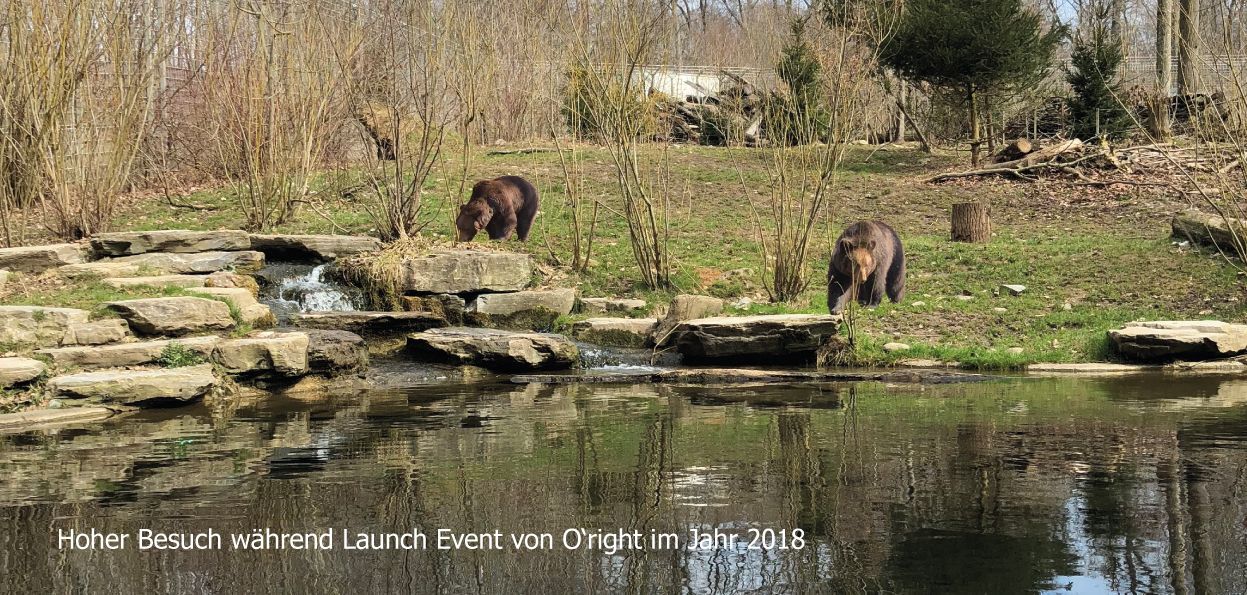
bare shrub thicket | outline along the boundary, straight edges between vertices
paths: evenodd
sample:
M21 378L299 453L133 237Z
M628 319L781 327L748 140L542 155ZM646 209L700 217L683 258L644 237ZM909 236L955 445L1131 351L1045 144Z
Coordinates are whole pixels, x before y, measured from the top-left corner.
M137 153L148 130L159 70L172 47L172 24L181 12L179 3L169 0L118 3L101 0L52 0L45 2L6 1L0 8L0 152L0 221L7 246L22 242L27 228L13 219L19 209L38 210L48 232L63 239L76 239L108 229L119 193L127 186Z
M203 49L203 94L198 123L221 175L229 181L248 230L268 230L289 220L309 195L312 178L321 163L322 152L332 132L346 119L345 106L339 101L345 79L333 58L330 38L341 51L354 51L362 32L343 24L338 14L329 11L333 4L310 0L273 3L260 0L242 0L238 2L200 4L198 41Z
M837 174L849 142L855 139L864 126L867 79L859 75L874 68L874 56L852 28L836 28L831 30L817 29L807 34L799 51L809 63L806 89L788 89L789 101L771 106L783 114L770 114L766 120L781 128L772 132L771 139L788 138L793 146L775 143L767 148L770 157L767 169L771 182L765 206L754 213L762 260L762 282L772 302L787 302L799 296L810 284L809 258L811 243L835 216ZM810 106L795 108L790 104L803 94Z
M660 55L659 44L670 36L671 5L651 0L630 0L626 2L601 2L592 5L591 21L597 29L597 38L592 40L587 31L578 31L574 38L573 71L581 77L576 93L586 119L610 155L622 203L621 210L628 227L630 244L644 284L652 289L670 287L672 267L669 250L673 180L665 153L656 165L645 161L639 156L646 124L655 118L654 102L644 100L646 91L640 66L655 61Z
M363 174L366 191L365 206L383 240L407 239L430 221L423 214L425 185L444 151L448 129L455 123L455 86L451 74L457 54L452 46L457 30L445 24L458 22L457 4L430 1L380 0L360 15L355 27L363 33L363 42L356 54L343 47L336 56L348 76L345 94L357 117L370 132L378 150L369 154ZM465 127L471 122L470 115L459 118Z

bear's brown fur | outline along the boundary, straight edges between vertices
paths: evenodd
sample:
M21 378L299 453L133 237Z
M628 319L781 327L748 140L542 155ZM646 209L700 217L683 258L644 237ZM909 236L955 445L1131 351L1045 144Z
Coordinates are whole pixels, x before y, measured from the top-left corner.
M486 230L491 240L505 240L515 233L520 241L526 240L537 212L539 201L537 191L533 185L519 176L504 176L493 179L480 181L475 184L469 201L461 206L456 221L459 241L471 241L480 230Z
M862 221L850 225L841 235L835 245L828 271L828 308L831 313L837 313L843 310L856 291L856 299L860 304L871 307L879 305L885 293L892 302L899 303L904 297L906 264L903 246L895 230L882 221Z

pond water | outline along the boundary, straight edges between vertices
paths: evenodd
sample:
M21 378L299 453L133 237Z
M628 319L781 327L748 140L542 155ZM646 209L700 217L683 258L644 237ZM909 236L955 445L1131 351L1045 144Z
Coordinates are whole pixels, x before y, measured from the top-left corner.
M1245 593L1247 577L1247 380L1135 376L1105 379L1010 379L987 383L914 387L877 384L725 387L444 385L297 400L277 398L223 412L199 408L146 412L89 425L0 436L0 592L346 593L389 592L521 593L654 592ZM223 542L219 548L182 551L137 548L143 530L184 534L215 531ZM357 534L424 534L423 549L346 550ZM313 533L301 549L237 549L233 537ZM90 532L130 536L125 549L75 549L62 545ZM550 535L551 549L519 549L509 540L527 533ZM692 530L711 536L706 547L689 547ZM439 528L458 541L437 549Z

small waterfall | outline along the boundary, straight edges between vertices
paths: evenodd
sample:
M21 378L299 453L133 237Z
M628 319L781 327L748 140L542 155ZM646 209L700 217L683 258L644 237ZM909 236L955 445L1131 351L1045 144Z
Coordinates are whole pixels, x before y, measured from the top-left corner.
M261 301L269 306L279 320L284 320L291 314L301 312L326 311L356 311L359 296L355 295L351 291L325 279L325 275L329 264L322 264L314 266L278 263L269 266L257 276L267 281L262 292Z

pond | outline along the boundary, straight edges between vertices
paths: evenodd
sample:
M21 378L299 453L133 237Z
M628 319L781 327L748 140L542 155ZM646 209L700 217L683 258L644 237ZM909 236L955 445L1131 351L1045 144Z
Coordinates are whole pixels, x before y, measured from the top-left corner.
M1247 380L1136 375L1113 378L1011 378L987 383L917 386L870 383L774 386L440 385L299 400L270 399L224 411L195 408L144 412L73 427L0 436L0 592L341 593L392 592L567 593L573 592L810 593L826 592L1081 593L1245 593L1247 582ZM124 542L108 550L105 535Z

